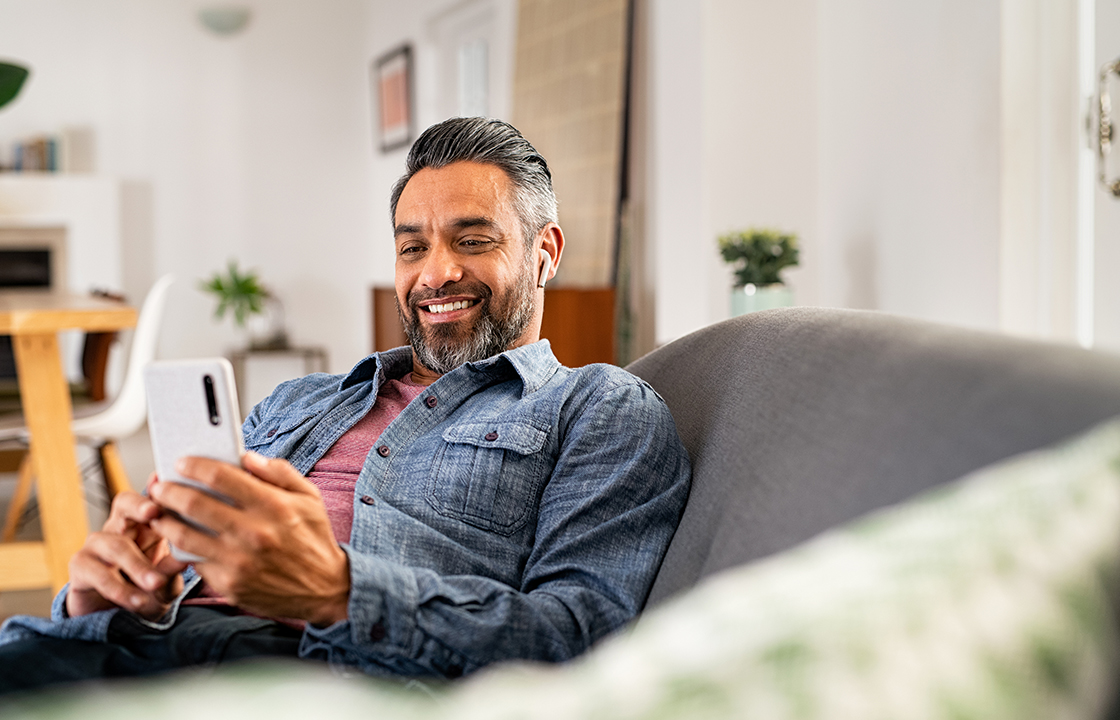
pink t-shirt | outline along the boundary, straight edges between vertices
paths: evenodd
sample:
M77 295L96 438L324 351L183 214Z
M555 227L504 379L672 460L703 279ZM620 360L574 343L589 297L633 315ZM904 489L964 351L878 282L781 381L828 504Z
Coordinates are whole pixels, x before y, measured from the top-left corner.
M335 538L340 544L349 542L353 519L353 505L356 482L368 454L384 430L425 387L412 381L409 374L400 380L389 380L381 386L376 403L371 411L342 436L316 463L307 477L320 490Z

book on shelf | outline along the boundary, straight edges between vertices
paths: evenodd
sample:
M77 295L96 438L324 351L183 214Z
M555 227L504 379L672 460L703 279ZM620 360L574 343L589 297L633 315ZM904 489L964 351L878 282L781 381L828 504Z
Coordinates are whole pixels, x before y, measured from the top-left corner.
M11 150L6 159L0 154L0 172L44 172L89 173L94 171L94 133L91 127L70 127L55 135L44 135L18 140L10 145Z

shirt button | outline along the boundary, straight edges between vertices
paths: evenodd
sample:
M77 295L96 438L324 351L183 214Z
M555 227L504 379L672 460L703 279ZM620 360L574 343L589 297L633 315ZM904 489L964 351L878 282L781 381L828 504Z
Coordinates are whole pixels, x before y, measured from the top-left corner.
M428 396L425 400L425 404L430 408L435 408L438 403L438 399L434 396Z
M488 433L484 436L486 441L493 441L498 439L498 433L493 431Z
M372 496L368 495L364 495L360 497L360 502L366 505L370 505L371 506L375 504L376 500Z
M276 428L273 428L268 431L266 435L268 436L266 437L273 437L276 433L277 432Z
M377 622L370 628L370 637L373 642L378 642L384 639L387 634L386 629L381 622Z
M387 457L390 453L390 449L387 445L382 445L377 448L378 454L382 457Z

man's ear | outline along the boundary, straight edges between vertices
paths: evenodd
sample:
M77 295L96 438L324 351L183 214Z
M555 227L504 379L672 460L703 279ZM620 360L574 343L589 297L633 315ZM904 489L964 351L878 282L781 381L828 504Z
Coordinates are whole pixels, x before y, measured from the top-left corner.
M560 262L564 244L564 237L561 229L556 223L548 223L539 235L540 243L538 257L538 274L537 283L538 287L543 287L546 282L555 276ZM549 259L545 261L546 252Z

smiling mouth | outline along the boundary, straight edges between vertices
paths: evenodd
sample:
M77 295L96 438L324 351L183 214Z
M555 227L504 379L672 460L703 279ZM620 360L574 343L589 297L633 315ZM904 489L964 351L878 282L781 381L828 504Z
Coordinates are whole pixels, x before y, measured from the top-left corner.
M431 304L421 309L431 314L442 314L471 307L479 303L480 299L473 299L469 300L463 300L439 304Z

